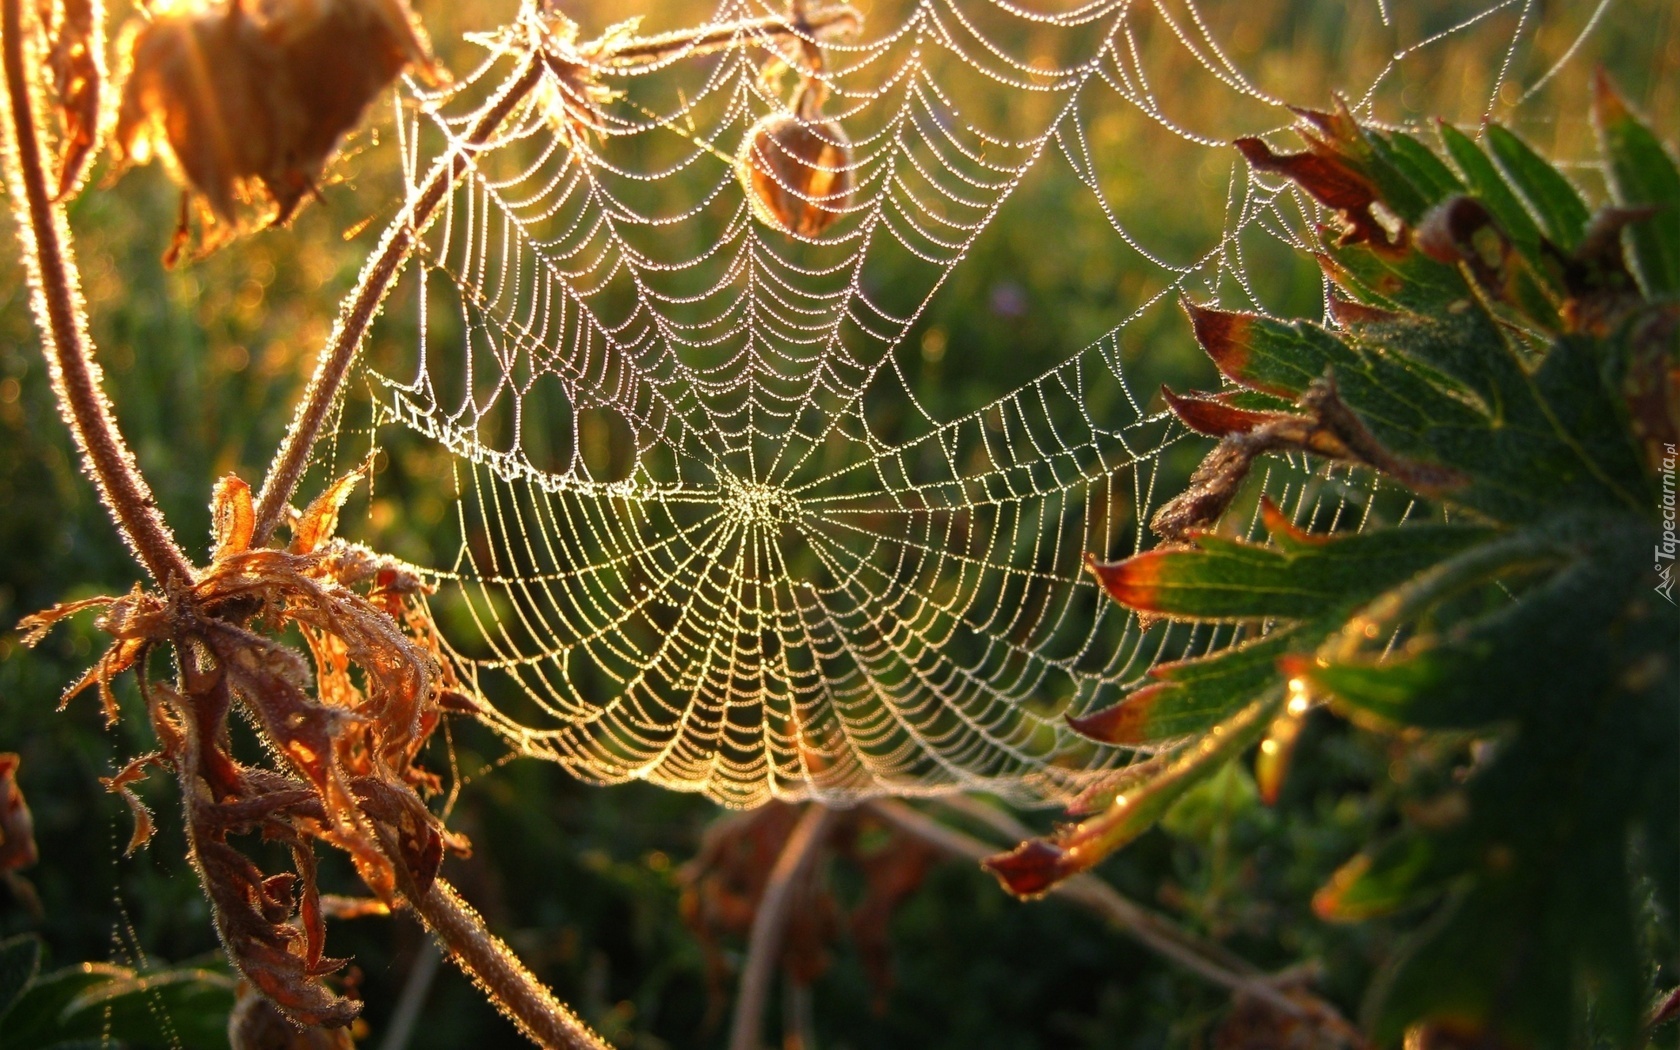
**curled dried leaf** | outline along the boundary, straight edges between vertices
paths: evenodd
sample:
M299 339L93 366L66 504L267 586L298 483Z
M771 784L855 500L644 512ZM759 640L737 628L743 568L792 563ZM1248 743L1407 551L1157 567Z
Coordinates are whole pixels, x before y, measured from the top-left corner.
M100 777L100 783L110 792L119 795L131 811L134 821L134 828L124 852L125 857L131 855L148 842L156 829L150 810L132 789L132 785L144 779L147 774L147 767L157 764L161 757L161 752L152 752L133 759L112 777Z
M343 964L324 955L326 910L316 880L312 839L343 849L386 912L427 893L446 849L465 853L466 841L447 832L419 796L439 783L415 761L445 709L472 707L448 662L423 600L428 590L414 569L332 537L341 504L361 471L340 478L299 517L290 549L251 549L251 491L236 477L221 480L214 499L216 556L191 582L163 596L142 592L61 606L25 621L30 642L73 613L94 607L113 644L70 693L98 684L115 718L109 679L137 664L151 646L173 649L179 686L142 680L141 689L161 749L136 759L106 783L133 807L137 824L130 849L142 844L151 831L151 817L129 789L152 763L171 767L181 788L189 847L229 958L248 982L297 1025L345 1025L360 1007L321 980ZM230 753L228 721L236 706L251 719L278 760L277 769L244 765ZM237 840L245 835L289 845L294 871L264 872ZM302 632L314 661L263 632L289 628Z
M159 155L205 204L211 219L238 228L241 203L266 202L269 222L284 223L315 189L324 166L341 138L359 122L368 103L406 67L437 74L424 34L404 0L201 0L177 5L133 31L124 47L131 67L120 101L113 147L120 162L137 165Z
M755 216L767 225L806 237L817 237L846 212L853 186L853 160L849 141L839 123L821 115L819 88L809 81L800 88L789 113L767 115L748 132L736 159L736 168Z
M299 1029L271 1002L246 984L242 984L228 1022L228 1037L231 1050L353 1050L355 1042L348 1028L323 1029L319 1028Z
M365 465L335 480L323 493L314 499L292 526L293 540L289 549L293 554L309 554L336 532L339 512L356 485L367 472L369 468Z
M1332 377L1315 380L1298 402L1308 415L1249 411L1231 407L1209 397L1179 397L1166 391L1170 407L1194 430L1223 436L1221 441L1201 462L1184 491L1163 505L1151 520L1151 527L1162 539L1186 543L1195 532L1214 527L1235 498L1255 461L1263 455L1280 452L1304 452L1334 460L1370 466L1423 495L1435 496L1464 484L1463 476L1447 468L1398 456L1386 448L1339 397Z
M212 499L213 560L220 560L249 548L254 534L255 519L251 489L248 484L235 475L228 474L216 483Z
M1303 153L1279 154L1259 138L1243 137L1233 143L1255 169L1281 174L1294 181L1321 203L1339 213L1344 225L1340 244L1368 243L1374 250L1405 248L1408 232L1403 227L1391 230L1385 224L1385 216L1379 213L1382 194L1353 158L1360 132L1359 126L1344 102L1332 111L1296 110L1303 122L1296 129L1308 148Z

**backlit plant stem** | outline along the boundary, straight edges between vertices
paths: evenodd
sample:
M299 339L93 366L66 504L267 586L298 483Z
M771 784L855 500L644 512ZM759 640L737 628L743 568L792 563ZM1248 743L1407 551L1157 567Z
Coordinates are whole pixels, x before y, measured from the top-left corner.
M705 54L761 41L766 39L810 41L832 32L855 31L861 24L860 15L848 5L814 9L801 19L767 17L722 24L698 30L685 30L629 40L598 60L598 64L611 68L656 65L674 58Z
M25 60L21 0L0 0L0 39L10 116L6 168L54 389L62 411L117 528L150 575L166 592L190 584L195 572L171 532L100 391L100 373L87 332L67 223L49 193L33 105L32 80ZM532 1039L555 1050L606 1050L607 1045L542 985L441 878L415 907L454 959ZM356 300L363 313L353 340L340 353L347 361L407 247L394 251L389 238L386 249L367 271L384 282L364 280L365 291L378 290L375 298ZM447 184L466 163L459 150L444 161L420 202L433 209ZM502 116L537 81L535 63L510 86ZM501 122L487 112L485 135ZM288 496L301 470L301 460L286 489ZM285 499L281 500L267 526L271 530ZM347 333L354 316L342 326Z
M1240 996L1253 998L1290 1017L1309 1017L1356 1048L1364 1045L1356 1030L1329 1003L1298 990L1288 996L1263 972L1214 943L1200 940L1159 915L1133 902L1098 877L1085 873L1069 877L1050 888L1047 894L1075 903L1104 918L1141 945L1193 973ZM996 848L944 824L899 800L879 799L868 804L871 812L888 824L950 856L977 862L995 854ZM1004 826L1012 820L1001 813L980 817L1019 841L1033 836L1024 825ZM973 809L959 807L963 813L979 816Z
M539 981L501 940L488 933L482 919L443 878L437 878L416 908L426 924L442 942L449 956L490 998L495 1005L519 1027L524 1034L546 1050L611 1050L609 1046Z
M61 210L52 204L34 110L33 82L25 63L21 0L0 0L0 36L9 109L9 140L5 167L37 317L55 397L103 501L123 538L149 574L164 590L189 583L194 570L166 523L101 390L102 374L88 336L68 227Z
M795 888L812 864L833 823L833 810L820 803L812 803L806 808L777 858L754 914L745 965L740 980L732 1020L729 1050L761 1050L761 1025L773 972L781 956L782 939Z

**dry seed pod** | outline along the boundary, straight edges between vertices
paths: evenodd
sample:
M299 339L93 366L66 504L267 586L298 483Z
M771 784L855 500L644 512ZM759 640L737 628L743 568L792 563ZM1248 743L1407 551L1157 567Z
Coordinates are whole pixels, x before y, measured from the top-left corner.
M851 146L838 122L826 119L821 115L819 91L811 82L802 85L793 105L793 113L768 115L750 129L736 158L736 168L756 217L769 226L808 237L818 236L843 214L850 200L853 182Z
M119 108L113 148L120 162L143 163L158 154L200 196L214 218L236 225L238 203L266 198L273 203L272 221L285 222L313 188L338 139L357 124L370 100L410 64L429 74L434 69L425 39L403 0L199 0L175 5L131 34L126 49L131 65Z

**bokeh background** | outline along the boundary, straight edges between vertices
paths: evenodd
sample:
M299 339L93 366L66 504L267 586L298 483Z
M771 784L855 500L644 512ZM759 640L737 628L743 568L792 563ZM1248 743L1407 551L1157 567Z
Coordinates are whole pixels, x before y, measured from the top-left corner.
M107 730L93 701L55 713L59 693L101 649L85 617L25 651L11 625L53 602L127 590L138 574L97 505L50 398L17 252L0 250L0 631L0 750L17 750L43 858L28 876L42 910L0 885L0 935L34 930L45 938L52 966L86 960L217 965L208 909L186 863L166 777L141 788L162 819L150 847L124 859L129 815L96 779L151 744L130 688L124 723ZM225 472L260 478L344 293L401 193L387 110L377 109L331 171L324 202L306 208L289 230L268 230L172 272L158 264L175 217L176 190L156 167L89 189L70 207L93 332L121 422L179 535L206 547L210 484ZM610 1038L627 1048L721 1046L726 1035L701 946L682 921L683 871L721 811L706 801L637 785L605 789L578 784L550 763L506 760L505 745L472 723L455 722L450 749L435 756L462 787L449 822L474 840L474 855L445 869L538 973ZM842 933L809 995L807 1047L1180 1047L1217 1045L1230 1000L1064 903L1017 903L972 865L938 863L891 919L892 987L880 995L856 946ZM1310 106L1369 83L1397 46L1487 9L1483 22L1408 56L1386 77L1376 113L1394 123L1440 116L1471 128L1491 110L1546 153L1583 162L1571 170L1596 193L1586 78L1602 62L1672 143L1680 126L1680 18L1669 0L1390 3L1388 26L1379 0L1221 0L1199 4L1237 63L1271 93ZM1393 944L1388 926L1330 927L1313 918L1306 900L1332 869L1393 819L1394 795L1409 773L1378 745L1324 720L1311 723L1300 762L1276 808L1261 807L1243 775L1225 776L1100 872L1120 889L1270 969L1316 960L1324 993L1348 1011ZM1111 330L1173 276L1122 243L1092 196L1061 165L1025 183L938 296L901 352L929 409L949 414L991 401ZM1225 232L1234 151L1185 144L1132 109L1089 112L1084 126L1108 202L1137 241L1165 259L1196 259ZM397 442L371 497L353 503L346 530L404 557L436 564L459 546L444 455L417 442ZM382 1045L399 995L425 949L418 926L400 917L335 924L330 949L355 958L370 1045ZM1138 39L1174 121L1216 135L1253 129L1141 4ZM1136 391L1214 381L1171 302L1132 320L1120 337ZM464 980L445 966L430 986L411 1048L525 1045ZM1271 309L1318 313L1317 270L1266 235L1246 245L1245 274ZM462 69L475 58L460 34L504 22L513 2L415 2L445 63ZM637 13L656 31L704 21L708 9L689 0L568 0L560 5L589 32ZM1517 83L1530 83L1596 19L1583 47L1534 99L1490 90L1515 39ZM824 875L842 909L861 899L861 874L837 862ZM330 887L353 892L348 871L329 863ZM15 245L9 218L0 218L0 244ZM739 960L742 942L724 942L725 959ZM1024 815L1043 828L1055 814Z

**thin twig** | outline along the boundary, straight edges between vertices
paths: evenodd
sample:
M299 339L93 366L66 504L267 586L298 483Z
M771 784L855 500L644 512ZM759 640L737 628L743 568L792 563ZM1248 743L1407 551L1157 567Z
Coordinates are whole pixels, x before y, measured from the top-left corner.
M102 374L86 331L70 232L61 210L52 204L34 110L33 82L25 63L21 0L5 0L0 11L0 35L10 116L10 149L6 150L7 174L32 287L32 298L56 399L101 497L126 543L150 575L164 590L192 581L193 568L166 523L101 390Z
M253 546L265 545L283 518L317 440L373 320L395 280L448 191L469 168L471 156L489 140L517 106L541 81L543 65L539 57L532 54L506 83L462 139L433 166L419 194L390 225L348 298L263 484L257 504Z
M406 1050L410 1038L438 968L441 953L436 940L426 939L420 948L409 970L384 1036L378 1050Z
M772 870L754 916L745 965L740 979L731 1027L729 1050L761 1050L761 1023L775 966L779 958L783 932L795 888L813 861L834 817L833 811L820 803L813 803L807 808L787 840Z
M419 904L418 911L428 928L436 935L455 964L460 967L519 1028L528 1038L547 1050L612 1050L588 1025L550 993L502 941L489 933L482 919L445 879L437 878Z
M1261 969L1220 944L1193 936L1171 921L1129 901L1099 879L1090 875L1089 882L1107 890L1130 907L1130 919L1149 928L1153 935L1179 943L1186 950L1196 953L1236 974L1257 978L1264 975ZM939 799L940 805L986 825L996 831L1007 841L1020 842L1034 837L1038 834L1007 812L966 795L954 795Z
M1168 920L1140 906L1092 875L1080 874L1060 882L1048 892L1078 904L1099 915L1139 943L1210 982L1261 1001L1291 1016L1315 1015L1345 1037L1357 1038L1357 1033L1328 1002L1295 1000L1284 994L1256 968L1244 961L1234 968L1219 959L1229 954L1183 931ZM997 853L997 848L945 825L901 801L879 800L869 803L871 811L898 830L911 835L952 856L978 861Z
M656 64L676 58L705 54L737 47L742 43L765 38L791 38L808 41L821 39L833 33L855 32L862 24L861 16L850 6L841 5L812 10L799 24L784 17L772 16L726 23L698 29L689 29L632 39L612 48L597 60L598 64L621 70Z

